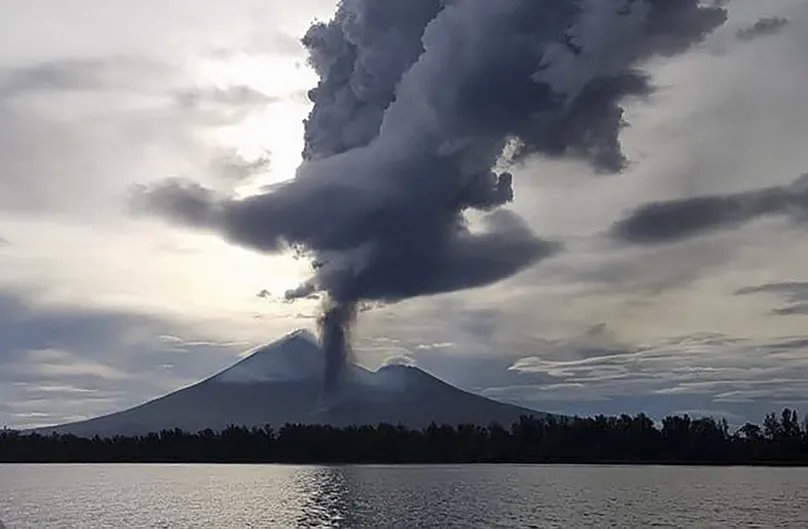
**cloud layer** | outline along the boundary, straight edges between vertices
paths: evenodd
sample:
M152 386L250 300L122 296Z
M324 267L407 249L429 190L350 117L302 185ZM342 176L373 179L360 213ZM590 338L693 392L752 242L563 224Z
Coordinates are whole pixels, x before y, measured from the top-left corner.
M614 236L625 241L642 244L674 242L717 230L735 228L762 217L778 215L788 216L798 222L804 222L808 217L808 173L787 186L776 186L745 192L697 197L650 203L640 207L615 224L613 231Z

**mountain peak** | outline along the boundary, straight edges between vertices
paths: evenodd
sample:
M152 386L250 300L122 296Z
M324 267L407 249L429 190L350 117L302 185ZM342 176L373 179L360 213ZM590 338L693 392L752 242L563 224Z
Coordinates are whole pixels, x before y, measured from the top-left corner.
M285 343L292 342L298 340L302 340L307 341L313 344L317 344L318 342L315 335L311 331L307 329L302 328L291 332L275 341L269 345L279 345Z
M324 365L324 357L313 333L305 329L299 329L269 344L255 348L248 356L236 364L215 376L214 380L226 383L286 382L304 380L311 380L322 376Z

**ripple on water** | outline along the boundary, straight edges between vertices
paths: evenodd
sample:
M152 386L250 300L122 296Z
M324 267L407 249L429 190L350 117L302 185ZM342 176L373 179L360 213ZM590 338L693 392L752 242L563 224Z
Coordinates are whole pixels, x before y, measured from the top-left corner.
M686 527L711 528L808 528L808 469L569 466L420 466L398 467L377 466L139 465L0 465L0 517L9 529L27 528L52 529L152 528L377 527L607 528Z

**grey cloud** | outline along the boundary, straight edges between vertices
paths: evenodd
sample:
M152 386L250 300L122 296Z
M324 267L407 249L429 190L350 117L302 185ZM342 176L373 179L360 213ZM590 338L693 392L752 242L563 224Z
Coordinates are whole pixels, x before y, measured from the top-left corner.
M219 156L215 157L210 164L212 173L228 182L241 183L248 181L254 177L269 170L272 163L270 155L266 154L250 160L243 157L234 152L230 152Z
M70 415L106 413L137 404L202 378L231 363L236 353L246 349L248 345L212 342L201 337L176 338L170 343L160 337L184 335L186 331L177 323L142 314L88 309L80 307L43 307L31 302L31 293L0 292L0 401L10 404L8 411L0 411L0 424L19 424L26 421L11 417L12 413L50 413L49 423L58 422ZM167 363L175 366L170 372L156 367Z
M175 335L169 331L177 331L177 324L144 314L110 311L72 307L40 307L29 302L31 294L19 294L0 291L0 334L3 338L0 348L0 362L15 357L30 357L34 352L61 363L61 358L80 352L80 359L91 363L108 364L111 369L124 372L134 368L139 369L148 366L148 357L167 347L162 337ZM184 339L171 347L195 347L228 348L233 344L221 344L199 339L190 340ZM141 346L140 354L116 356L109 351L134 353ZM125 340L143 340L140 344L124 344ZM147 352L148 347L154 347L157 351Z
M796 315L803 316L808 316L808 303L800 303L788 306L775 309L773 311L774 314L784 316L792 316Z
M488 338L492 337L498 328L504 316L501 312L493 309L479 309L465 312L461 321L459 322L458 327L464 332L476 338Z
M698 1L554 3L518 0L495 2L476 0L461 3L358 0L341 4L332 22L315 25L303 39L321 83L310 94L315 104L306 126L304 161L295 179L264 194L241 199L218 196L200 186L171 182L140 190L135 200L144 208L191 226L219 232L233 242L270 253L297 247L313 255L316 276L297 291L303 296L320 289L345 302L367 299L392 300L484 285L503 279L558 251L558 245L537 238L520 218L501 209L487 215L480 230L465 219L467 209L496 210L513 198L512 176L492 171L507 144L518 143L518 155L570 156L604 171L620 170L624 157L619 144L619 130L625 126L620 102L626 96L647 94L651 89L648 77L637 69L647 58L681 53L726 21L724 9L701 6ZM609 30L589 32L593 26Z
M159 187L159 193L154 193L152 188L143 185L134 187L131 205L134 212L156 210L164 212L177 220L193 225L205 226L212 222L217 204L222 199L220 193L184 179L173 178L164 180Z
M2 236L0 236L0 248L10 246L11 244L10 240Z
M771 294L781 297L787 301L790 305L772 310L773 314L784 316L803 315L808 315L808 282L796 281L772 283L754 287L746 287L736 291L736 295Z
M777 401L788 398L795 401L800 392L805 392L808 373L807 340L804 336L788 336L771 340L752 339L716 333L704 333L658 340L644 344L621 344L601 348L593 347L593 335L600 337L607 329L596 325L578 339L558 341L533 339L530 349L511 346L512 341L487 344L485 350L496 350L498 354L472 354L462 338L453 346L445 349L432 347L421 349L404 342L381 348L390 351L385 358L400 348L422 368L465 389L498 399L547 411L588 415L601 413L612 414L645 412L657 417L683 410L717 410L721 416L736 417L741 423L747 420L760 420L764 414L782 406Z
M650 244L675 242L718 230L736 228L764 216L787 215L798 221L804 221L808 212L808 175L804 175L790 185L769 187L751 191L720 195L705 196L649 203L631 212L612 227L611 234L617 239L640 244Z
M78 378L89 383L97 383L101 381L120 381L131 377L128 374L104 362L83 358L76 353L58 348L41 348L11 353L12 364L6 367L4 376L18 381L29 379L44 379L61 380Z
M805 355L806 338L802 337L788 337L770 342L710 333L669 339L648 345L628 347L620 353L572 360L545 360L541 357L522 358L510 367L520 373L533 373L550 377L544 383L521 386L513 383L494 390L514 398L552 401L560 397L592 402L605 399L625 402L625 398L634 398L633 409L645 407L638 401L664 403L669 413L673 406L703 406L710 401L723 405L736 404L735 413L749 418L751 410L762 415L779 400L804 395L808 365Z
M776 34L783 30L790 23L789 19L782 17L764 17L755 22L754 24L737 30L736 36L739 40L746 41L753 40L757 38Z
M137 57L114 56L94 59L82 58L61 58L23 67L0 69L0 96L7 97L43 92L113 91L136 92L169 95L180 109L204 109L209 106L240 107L264 105L277 101L277 99L247 85L216 86L183 86L189 83L182 66L161 63Z
M248 39L245 43L230 47L217 47L209 51L209 55L213 58L220 59L231 59L234 55L244 53L281 55L294 57L297 56L303 57L305 50L301 44L300 39L290 34L280 31L273 32L266 34L263 27L261 32L253 37Z
M788 337L768 345L766 349L778 354L788 353L790 351L795 351L804 349L808 349L808 337Z
M0 94L7 97L21 93L43 90L71 90L97 88L101 85L100 75L104 69L105 64L98 61L57 61L9 71L0 74Z
M280 99L266 94L246 85L235 85L223 88L208 86L180 89L160 92L160 95L165 95L169 97L169 110L180 115L185 119L204 125L219 126L239 123L255 112L266 106L280 101Z
M655 307L661 296L688 290L715 274L725 274L727 263L737 258L738 246L730 236L720 240L706 238L687 240L679 244L661 245L613 245L603 248L602 241L592 240L598 253L575 254L569 251L554 267L553 273L547 274L541 279L526 277L525 281L541 282L547 285L574 285L576 299L584 304L598 305L604 302L619 300L623 308ZM607 320L612 316L608 312L592 315L598 320ZM566 296L559 299L562 303Z
M783 282L771 283L753 287L746 287L736 291L736 295L745 295L767 293L779 295L784 297L792 302L808 301L808 282L798 281Z
M266 103L253 104L251 98L224 97L233 104L206 102L195 107L182 107L176 99L176 92L188 84L184 70L144 66L111 60L93 60L78 69L86 90L59 89L58 93L43 92L47 84L28 82L26 90L11 95L0 88L0 157L3 161L0 179L0 208L8 212L32 212L65 215L95 216L120 215L121 192L144 174L175 174L179 171L197 174L211 185L233 189L233 182L243 182L269 167L269 156L248 160L214 147L198 132L205 127L228 126L239 122ZM56 71L72 72L71 67L59 62ZM60 85L77 87L81 83L64 80ZM23 82L17 81L15 90L23 89Z
M264 105L277 101L277 99L246 85L237 85L225 87L202 87L180 91L175 95L178 105L184 108L196 109L209 104L227 106L249 106Z
M38 92L69 91L88 91L114 88L131 90L134 85L141 85L154 76L164 76L170 72L170 68L166 65L134 57L117 56L100 59L76 58L64 58L51 60L23 67L0 69L0 96L9 97Z

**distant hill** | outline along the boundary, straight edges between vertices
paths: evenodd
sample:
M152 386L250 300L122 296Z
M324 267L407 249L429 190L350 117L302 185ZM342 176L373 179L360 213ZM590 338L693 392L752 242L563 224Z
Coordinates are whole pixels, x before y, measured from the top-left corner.
M86 436L133 435L174 428L193 432L209 428L219 430L231 425L279 427L287 423L309 423L341 426L385 423L402 424L412 428L421 428L433 423L454 425L464 423L487 425L493 421L508 426L522 415L544 416L544 413L499 402L460 390L415 367L393 365L370 371L353 364L348 367L338 397L325 406L321 394L324 357L314 337L307 331L297 331L259 349L248 357L206 380L127 410L84 421L36 430L42 433L59 432Z

